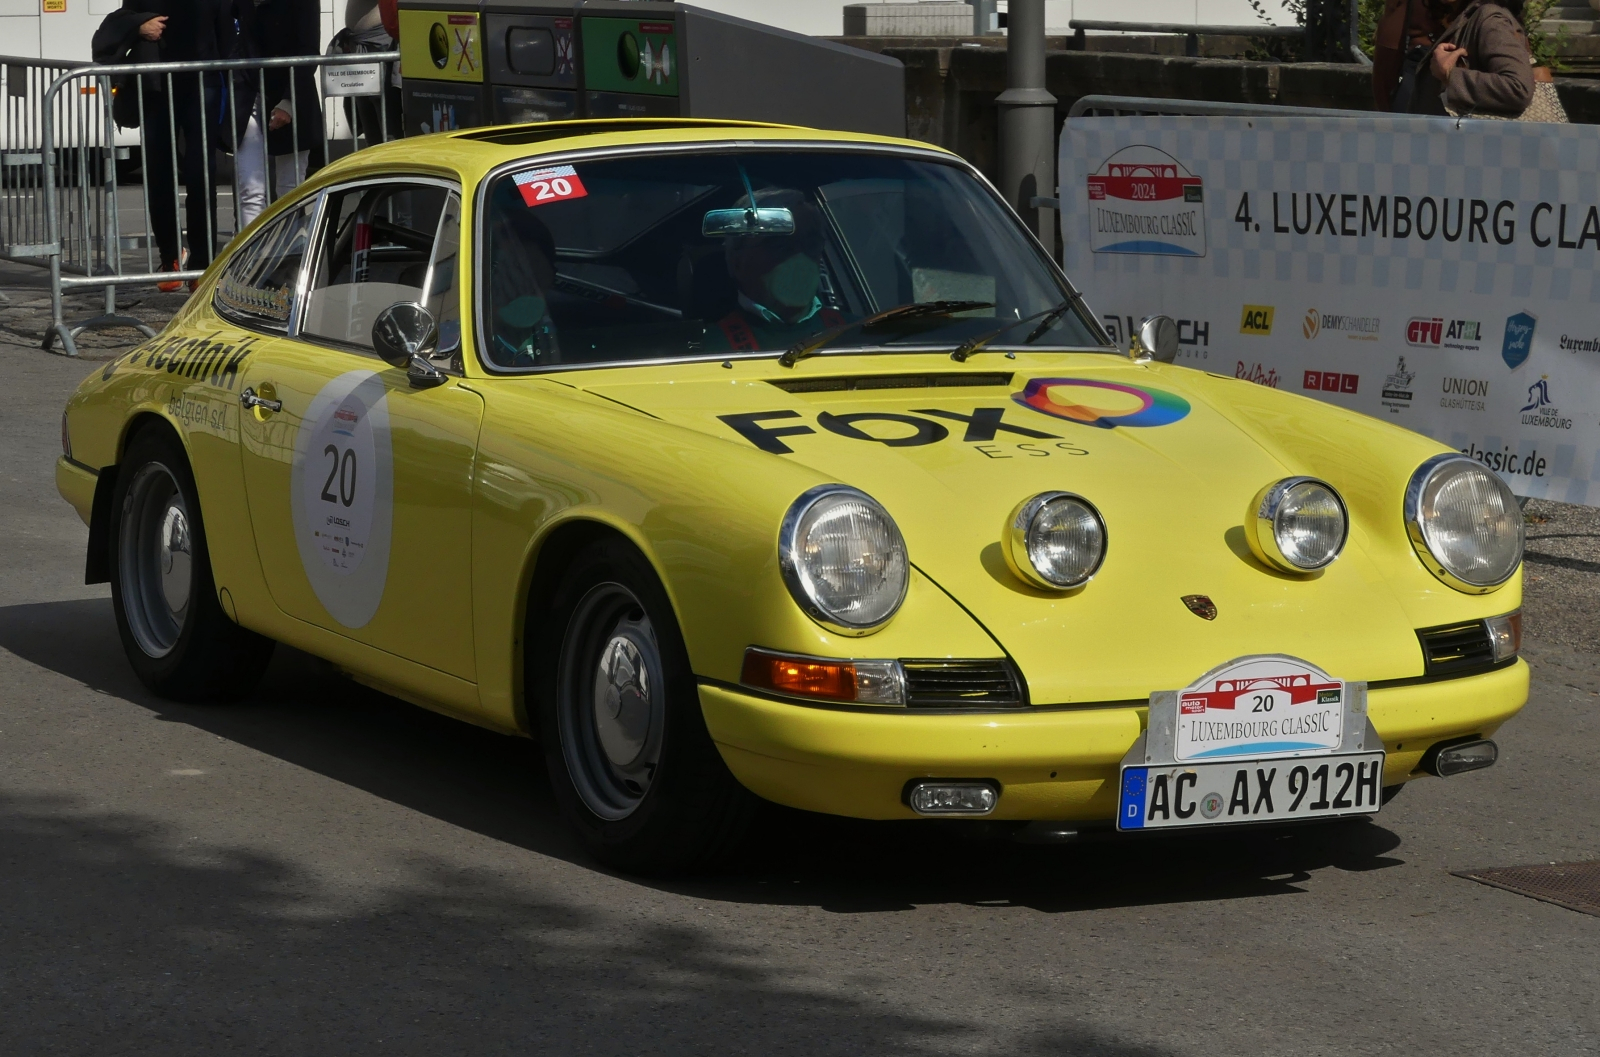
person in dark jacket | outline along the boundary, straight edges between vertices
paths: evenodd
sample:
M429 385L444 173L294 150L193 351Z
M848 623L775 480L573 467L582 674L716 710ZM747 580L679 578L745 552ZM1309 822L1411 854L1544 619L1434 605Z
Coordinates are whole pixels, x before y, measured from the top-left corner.
M142 76L129 86L136 94L135 106L118 109L140 115L143 179L148 193L150 227L160 252L162 271L208 267L216 242L215 204L216 172L211 148L215 137L205 118L216 99L216 77L184 73ZM92 48L97 61L202 61L223 58L232 46L233 26L225 8L215 0L124 0L124 7L108 16L94 36ZM179 175L186 197L187 262L184 258L185 229L178 226ZM159 283L162 290L179 290L181 282Z
M1385 10L1378 23L1374 43L1372 84L1375 108L1380 111L1394 111L1396 93L1405 74L1408 55L1414 62L1425 56L1444 26L1436 8L1436 0L1387 0Z
M1530 47L1520 19L1523 0L1467 0L1446 18L1447 23L1418 79L1411 112L1440 115L1482 113L1508 117L1518 116L1531 104L1535 90Z
M314 67L270 68L261 79L252 73L248 91L252 104L236 159L242 221L248 225L271 201L301 183L309 173L324 165L322 108ZM240 7L249 6L253 53L265 58L313 56L319 55L320 13L317 0L234 0ZM258 86L264 87L264 97L258 99Z

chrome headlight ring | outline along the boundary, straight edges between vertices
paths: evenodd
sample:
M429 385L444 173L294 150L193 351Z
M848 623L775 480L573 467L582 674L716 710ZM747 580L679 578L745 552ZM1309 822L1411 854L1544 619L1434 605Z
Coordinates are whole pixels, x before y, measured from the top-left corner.
M910 565L903 537L889 513L878 502L860 490L839 484L825 484L808 489L791 504L779 528L779 560L781 575L793 599L810 618L830 631L849 636L866 636L888 624L903 603L909 587ZM859 504L866 509L856 512L853 517L882 518L876 527L885 551L880 555L882 592L857 614L847 612L848 593L826 577L815 552L824 543L811 537L821 520L849 504Z
M1297 476L1280 480L1265 487L1253 499L1247 515L1247 541L1257 557L1267 564L1281 571L1302 576L1316 573L1330 565L1341 553L1348 539L1349 521L1348 509L1339 493L1327 482L1307 476ZM1285 549L1281 536L1285 529L1286 515L1293 516L1290 507L1297 491L1303 495L1308 491L1307 486L1326 493L1337 506L1339 518L1338 540L1330 547L1324 546L1320 553L1309 559L1302 556L1298 559Z
M1108 546L1108 536L1104 518L1093 504L1081 496L1064 491L1052 491L1038 494L1021 502L1011 513L1006 524L1002 549L1007 564L1013 573L1029 585L1046 591L1061 592L1082 587L1094 577L1103 564ZM1087 526L1091 523L1097 549L1091 561L1081 561L1073 574L1062 578L1052 578L1036 563L1032 539L1039 516L1052 504L1080 508L1083 523Z
M1471 594L1486 594L1495 590L1511 579L1521 565L1524 542L1524 530L1520 508L1512 491L1502 478L1477 461L1456 453L1444 453L1430 458L1420 465L1408 482L1404 500L1404 521L1416 555L1434 576L1456 590ZM1501 514L1513 519L1516 537L1511 552L1476 577L1464 569L1451 569L1448 561L1435 550L1435 544L1444 549L1442 540L1435 538L1441 532L1433 526L1440 515L1430 507L1441 491L1440 480L1447 473L1456 476L1465 473L1475 473L1490 482L1499 493Z

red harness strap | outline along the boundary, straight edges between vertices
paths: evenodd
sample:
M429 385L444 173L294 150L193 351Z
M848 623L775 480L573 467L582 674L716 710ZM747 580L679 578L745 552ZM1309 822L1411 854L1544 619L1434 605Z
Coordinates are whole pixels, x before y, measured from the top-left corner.
M728 342L731 350L737 352L758 351L759 347L754 335L741 313L734 311L717 322Z

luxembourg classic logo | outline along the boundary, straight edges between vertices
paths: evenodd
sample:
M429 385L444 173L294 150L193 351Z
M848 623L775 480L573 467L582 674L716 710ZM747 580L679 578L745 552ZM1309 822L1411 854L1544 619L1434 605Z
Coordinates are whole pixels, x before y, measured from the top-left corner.
M1527 360L1531 349L1531 341L1536 325L1536 317L1525 311L1508 317L1506 323L1502 349L1502 358L1509 368L1514 370Z
M1202 257L1207 253L1202 180L1165 152L1149 145L1133 145L1117 151L1087 180L1092 252L1191 256Z
M1128 427L1155 427L1174 423L1189 415L1192 406L1181 397L1161 390L1079 378L1037 378L1029 381L1022 392L1013 394L1013 401L1044 414L1101 428Z

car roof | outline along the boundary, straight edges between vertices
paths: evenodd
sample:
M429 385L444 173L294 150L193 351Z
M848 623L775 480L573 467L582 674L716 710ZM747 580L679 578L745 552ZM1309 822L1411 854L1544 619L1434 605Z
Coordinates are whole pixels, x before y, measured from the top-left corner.
M718 119L644 118L636 119L584 119L483 127L394 140L354 152L322 171L332 179L380 170L450 169L471 180L505 162L591 149L726 143L752 145L764 142L881 146L957 156L930 144L901 138L779 124Z

